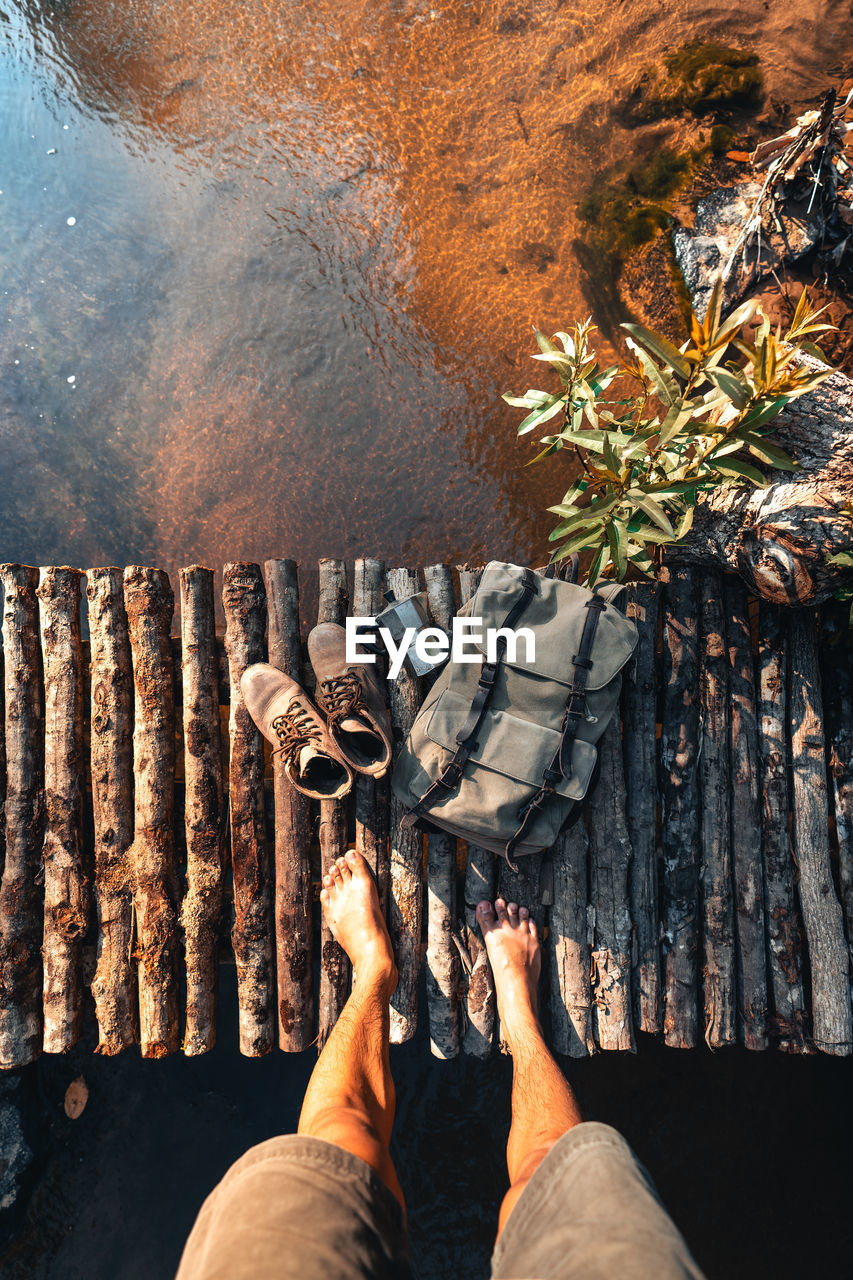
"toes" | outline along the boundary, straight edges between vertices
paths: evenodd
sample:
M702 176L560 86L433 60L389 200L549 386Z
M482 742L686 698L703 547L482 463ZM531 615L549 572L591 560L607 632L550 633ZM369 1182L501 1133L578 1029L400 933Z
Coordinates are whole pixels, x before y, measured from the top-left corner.
M495 913L491 902L487 900L481 900L477 905L476 914L482 930L485 931L494 925L495 921Z
M519 926L523 932L527 931L530 914L528 908L523 906L519 908Z
M348 881L351 877L351 869L344 856L340 856L336 861L336 866L343 881Z
M322 883L325 889L330 889L334 882L334 877L330 873L326 873L323 877Z
M504 899L498 898L495 902L495 909L498 921L502 923L507 920L507 905Z
M529 922L529 931L531 936L535 939L538 935L538 930L535 921L531 920Z
M519 914L519 905L515 902L510 902L507 907L510 923L514 926L518 924Z
M329 868L328 874L332 879L334 884L339 885L342 883L342 878L340 870L336 862L333 862Z
M355 877L362 875L366 871L367 867L365 860L361 854L354 850L348 850L345 856L346 863L352 873Z
M320 901L324 909L328 910L331 901L329 892L326 888L320 891ZM328 876L326 879L330 879Z

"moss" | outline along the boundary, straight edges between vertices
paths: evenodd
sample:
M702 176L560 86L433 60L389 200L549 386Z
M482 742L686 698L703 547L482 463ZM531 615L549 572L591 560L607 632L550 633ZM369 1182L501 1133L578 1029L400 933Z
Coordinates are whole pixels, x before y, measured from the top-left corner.
M717 44L693 42L663 57L663 68L651 66L646 70L619 113L631 123L642 123L676 115L686 110L700 116L719 109L747 108L755 105L762 95L763 82L757 53Z
M725 124L717 124L712 127L710 135L710 146L711 150L714 155L721 155L731 148L735 140L736 136L735 132Z
M662 148L644 163L634 167L621 177L590 192L578 205L578 217L589 227L585 239L616 268L629 251L646 243L662 228L668 224L669 216L658 202L673 194L690 176L699 152L678 152L670 148Z

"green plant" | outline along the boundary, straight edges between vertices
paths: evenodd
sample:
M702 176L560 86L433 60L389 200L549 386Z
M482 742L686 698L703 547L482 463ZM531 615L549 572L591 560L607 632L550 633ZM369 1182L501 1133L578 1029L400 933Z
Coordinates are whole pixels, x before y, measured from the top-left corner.
M692 42L664 56L662 69L652 66L647 68L631 95L621 108L621 114L631 123L650 122L688 110L697 115L704 115L714 110L752 106L760 99L763 87L758 55L753 52L713 43Z
M704 321L691 315L690 336L679 348L638 324L624 324L633 358L628 364L601 369L589 339L595 328L589 320L551 338L534 329L539 350L532 358L549 364L562 383L559 393L531 389L522 396L503 394L508 404L529 410L517 431L522 436L561 416L561 431L540 438L541 449L532 463L570 449L582 470L558 504L547 509L559 518L549 537L556 544L551 561L558 561L575 552L592 552L586 580L592 585L603 575L622 580L630 564L651 577L665 546L678 542L689 532L699 495L727 483L765 486L768 482L750 459L789 471L798 465L766 437L770 423L789 401L813 389L831 373L829 369L815 372L797 366L798 349L825 359L810 337L833 327L816 321L824 309L812 312L805 289L787 332L774 331L755 300L743 303L724 321L721 316L722 285L716 280ZM618 379L628 392L617 399L605 399L605 393ZM742 331L757 312L762 319L750 341Z

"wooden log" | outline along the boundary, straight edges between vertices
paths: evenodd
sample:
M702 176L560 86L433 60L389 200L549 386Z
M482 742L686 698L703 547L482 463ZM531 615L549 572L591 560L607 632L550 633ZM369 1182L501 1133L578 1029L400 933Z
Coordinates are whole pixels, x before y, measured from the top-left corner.
M231 854L233 879L234 919L231 935L237 971L239 1037L240 1053L250 1057L261 1057L274 1047L276 1036L271 867L266 841L263 782L265 769L263 737L248 713L240 687L240 679L247 666L265 660L266 597L260 567L254 563L229 563L224 566L222 595L226 624L225 642L230 674L230 764L229 779Z
M5 715L5 678L4 657L2 645L0 645L0 731L0 755L0 883L2 883L2 874L5 863L5 815L6 781Z
M391 1001L391 1043L403 1043L413 1036L417 1027L418 1004L418 981L423 958L422 925L423 899L423 856L422 833L416 829L404 830L399 826L406 809L392 792L390 807L390 885L389 924L399 975L398 985ZM404 666L396 680L389 682L390 711L395 761L410 730L421 701L420 681ZM387 573L387 586L397 600L403 600L419 590L417 573L399 567Z
M767 953L774 1012L771 1029L781 1051L802 1052L807 1046L807 1021L802 975L801 926L795 891L795 875L789 819L789 793L787 755L788 710L787 699L787 609L762 601L759 612L759 749L761 760L761 841L765 883L765 913L767 933Z
M311 821L310 800L289 783L280 754L273 757L275 824L275 921L279 1047L286 1052L299 1052L309 1047L313 1038L314 997L312 959L313 944L312 889L310 859ZM303 679L300 634L298 573L295 560L267 560L264 566L268 601L268 646L270 663L301 684Z
M635 1051L631 1009L631 947L632 937L629 898L629 872L632 853L626 818L626 797L623 767L620 723L617 716L610 723L599 741L600 777L589 803L590 830L590 897L593 927L593 949L591 954L593 1005L593 1032L600 1049Z
M43 984L43 1051L58 1054L69 1050L81 1037L83 1016L82 940L88 926L89 898L83 862L82 831L83 787L83 681L81 627L81 570L65 567L42 567L37 592L39 608L45 690L45 798L46 820L43 853L44 883Z
M636 622L638 641L634 662L627 672L624 686L623 749L627 796L626 815L633 856L630 873L630 896L633 927L633 951L632 990L634 1022L638 1029L652 1034L661 1030L660 949L660 923L658 909L658 876L657 817L658 795L656 727L656 674L658 665L657 648L660 593L656 584L642 582L630 586L627 614ZM576 1037L569 1035L570 1043L582 1044ZM566 887L571 893L575 887L570 881ZM586 891L586 874L584 869L583 886Z
M759 792L759 758L754 659L747 592L743 582L729 575L725 581L725 602L729 664L729 687L731 711L731 822L736 922L738 1034L747 1049L758 1050L767 1048L767 988L764 904L764 881L761 857L761 826Z
M702 576L700 588L700 646L699 675L700 719L699 775L701 795L700 835L703 942L704 1029L705 1041L712 1050L737 1041L737 987L732 849L730 751L729 676L722 576L714 570Z
M839 886L850 959L850 971L853 976L853 658L848 606L835 604L823 607L821 622L821 666L823 687L829 691L825 705L829 773L838 846Z
M36 1060L42 1046L41 956L42 896L40 875L43 820L43 728L39 639L35 590L39 571L27 565L1 564L0 579L4 594L3 628L6 771L5 827L6 851L0 894L0 1068L19 1067Z
M547 940L552 1044L556 1051L574 1058L584 1057L596 1051L592 1028L592 992L590 978L590 915L588 903L588 835L581 818L568 830L560 834L551 851L553 871L553 902L550 909Z
M322 1049L345 1005L350 987L351 967L346 954L334 939L324 918L321 927L321 958L318 1048ZM345 562L341 560L325 558L319 561L319 591L318 622L333 622L343 625L348 612L349 602ZM347 799L334 800L321 800L319 833L322 873L326 873L333 862L347 850Z
M87 590L91 664L91 745L90 752L94 829L94 896L98 927L96 969L92 985L99 1034L98 1053L111 1057L139 1040L139 1009L136 970L132 962L134 926L133 911L133 810L131 801L133 781L132 740L133 718L133 681L122 569L106 566L87 571Z
M481 932L476 917L476 906L480 900L494 901L496 889L495 855L479 846L468 844L464 889L464 938L471 965L465 997L465 1028L462 1040L462 1051L467 1055L484 1059L492 1053L496 1013L496 1002L493 978Z
M426 964L427 1002L432 1055L442 1059L458 1056L460 1048L459 987L459 953L452 938L456 917L456 838L444 832L429 833L427 841L427 941ZM449 566L439 564L425 567L424 575L432 617L436 625L449 635L455 610L452 573Z
M130 855L133 874L137 945L141 1056L158 1058L175 1051L179 1044L176 967L178 949L177 892L173 825L175 753L175 730L172 651L169 636L175 598L165 571L132 565L124 570L124 594L135 686L133 747L134 761L134 840Z
M793 786L793 831L795 856L799 874L799 895L810 959L813 1038L816 1048L829 1054L844 1055L851 1053L851 1012L847 949L844 936L842 911L833 883L830 860L826 766L824 754L823 709L813 611L795 609L790 614L788 685Z
M661 788L664 924L663 972L664 976L664 1037L670 1047L693 1047L697 1037L698 861L699 846L697 752L699 735L698 676L698 601L694 578L686 569L663 568L660 579L666 586L663 628L663 689L661 747Z
M225 812L223 787L214 602L214 575L211 569L195 565L180 570L186 843L187 847L186 891L181 908L181 923L185 940L187 996L184 1051L189 1057L209 1051L215 1044L218 976L218 944L223 900Z
M390 872L388 850L389 773L378 780L367 775L358 775L355 784L355 848L364 856L374 873L383 914L387 916ZM353 615L357 617L376 617L384 605L385 563L375 559L357 559L354 568ZM376 653L377 668L384 673L384 664L381 653Z

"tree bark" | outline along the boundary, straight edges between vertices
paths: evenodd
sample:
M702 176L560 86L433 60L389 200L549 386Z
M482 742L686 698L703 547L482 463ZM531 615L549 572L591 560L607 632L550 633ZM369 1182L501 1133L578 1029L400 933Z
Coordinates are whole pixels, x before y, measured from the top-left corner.
M600 1049L635 1050L631 1012L631 922L629 900L629 879L632 851L626 823L626 796L622 757L621 728L617 715L610 723L599 741L600 778L590 800L590 895L593 923L592 979L593 995L593 1030Z
M758 1050L767 1048L767 986L763 871L761 857L759 786L759 759L754 660L746 587L735 578L725 580L725 606L727 619L731 716L731 818L736 920L739 1035L747 1049Z
M374 873L383 914L387 918L390 871L388 853L389 772L378 780L368 775L358 775L355 784L355 848L364 856ZM357 559L354 568L353 615L357 617L375 617L382 610L385 575L384 561L372 559ZM376 654L376 670L384 674L384 664L381 653Z
M623 749L627 797L626 815L633 856L631 866L630 885L634 964L632 974L633 1015L636 1026L644 1032L657 1033L661 1028L660 953L660 924L658 910L657 830L656 675L658 665L657 648L660 592L656 584L642 582L630 586L627 613L635 622L639 634L634 662L626 674L624 689Z
M770 482L767 488L724 486L700 502L691 534L671 553L673 561L715 565L738 572L755 593L779 604L814 604L831 597L845 571L827 561L832 554L850 548L852 523L845 509L853 497L853 381L837 371L816 390L790 403L774 422L773 439L799 463L795 473L766 469ZM811 371L822 367L819 361L804 355L797 359Z
M20 1067L37 1059L42 1047L41 951L42 903L40 876L43 822L43 721L36 591L38 569L5 563L0 566L0 582L4 591L3 636L5 696L5 741L7 757L5 813L6 853L0 892L0 1068Z
M822 611L822 632L821 663L824 687L832 691L825 704L827 739L829 750L829 776L831 785L838 847L840 897L844 919L850 960L850 971L853 976L853 658L848 605L828 605Z
M759 749L761 760L761 840L765 882L768 965L773 995L774 1016L770 1027L781 1051L803 1052L807 1044L807 1022L802 976L801 926L794 887L795 877L789 820L787 671L788 647L786 608L762 602L759 611Z
M138 1041L138 990L135 969L131 962L134 935L132 858L133 824L132 783L133 675L121 568L107 567L88 570L87 589L91 663L91 766L94 831L94 893L98 926L96 973L91 984L99 1030L98 1053L113 1056Z
M427 865L428 887L426 973L427 998L431 1051L437 1058L448 1059L457 1056L460 1049L459 1002L459 954L452 939L452 932L456 914L456 837L443 832L429 833L427 841ZM428 566L424 571L431 613L435 624L449 635L455 610L452 574L447 565Z
M176 971L178 935L175 905L177 894L173 821L175 756L175 729L172 654L170 636L174 599L168 576L161 570L132 566L124 570L124 592L135 685L134 754L134 840L129 859L133 869L137 945L141 1056L159 1058L177 1050L179 1042Z
M180 570L182 648L183 721L185 774L185 824L187 851L186 890L181 910L181 923L185 937L187 1000L184 1052L190 1057L211 1050L216 1040L218 973L218 948L223 898L225 811L223 788L218 683L218 663L215 640L214 571L201 566L191 566Z
M699 733L698 696L698 605L696 585L691 573L683 568L662 569L661 579L666 585L663 634L663 696L661 746L661 791L664 910L664 1037L670 1047L693 1047L697 1036L698 858L699 845L697 755Z
M286 1052L299 1052L309 1047L313 1039L314 998L312 960L313 943L312 890L310 859L311 823L310 800L290 784L280 756L273 756L275 815L275 915L279 1047ZM303 680L299 612L298 566L294 560L267 560L264 566L269 610L269 662L302 685Z
M790 613L788 689L793 773L793 827L795 856L799 872L799 894L810 959L813 1033L814 1046L828 1054L845 1055L851 1053L851 1015L848 962L841 907L833 884L830 861L826 764L824 755L823 710L813 612L799 609Z
M705 1041L712 1050L736 1042L737 981L735 953L734 890L732 858L731 795L732 780L729 767L730 701L722 575L713 570L701 579L700 672L700 759L701 817L700 821L703 940L703 972Z
M348 997L350 982L350 962L323 918L321 929L321 973L318 1047L322 1049L341 1013ZM319 563L319 595L318 622L333 622L343 625L347 616L349 603L345 562L341 560L321 559ZM319 839L323 875L347 848L347 799L320 800Z
M81 1037L83 1016L82 941L88 926L89 900L83 861L82 832L83 785L83 681L81 627L81 571L71 568L42 567L38 591L45 692L45 795L46 823L43 852L44 881L43 988L43 1051L58 1054L69 1050Z
M423 857L422 834L416 829L403 830L399 825L406 809L392 792L390 806L390 930L399 976L398 986L391 1000L391 1043L403 1043L415 1034L418 1014L418 981L424 952L422 936L423 892ZM396 680L389 682L390 710L395 762L413 723L421 702L420 681L404 666ZM419 591L417 573L399 567L387 573L388 587L398 601L408 598Z
M266 598L260 567L253 563L227 563L223 569L223 601L226 624L225 642L230 672L230 824L234 906L234 920L231 934L237 969L240 1053L251 1058L265 1055L274 1047L275 1039L271 867L266 841L263 784L265 767L263 738L250 717L240 689L240 677L250 664L265 661Z
M464 888L464 935L471 966L465 997L465 1026L461 1048L466 1055L481 1058L487 1058L493 1050L496 1003L493 978L481 931L476 918L476 905L481 900L494 901L496 880L494 855L480 846L468 844Z
M2 645L0 645L0 727L4 731L0 731L0 884L2 884L2 875L5 864L5 811L6 789L6 758L5 735L5 665Z
M591 914L588 903L588 838L582 817L567 831L561 833L551 851L554 885L548 932L551 1024L552 1043L556 1051L577 1059L595 1053L595 1042L592 1030L592 995L590 975L591 937L590 920Z

